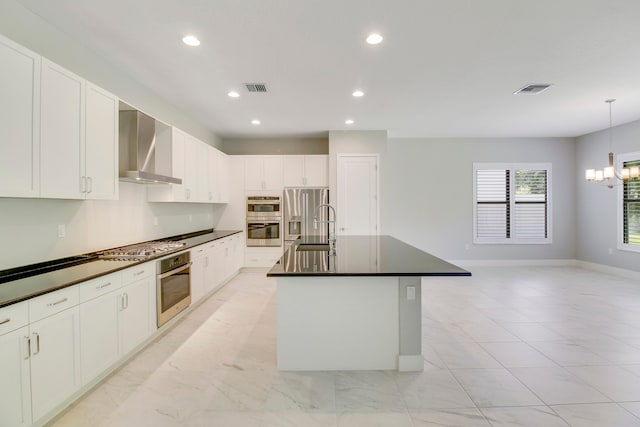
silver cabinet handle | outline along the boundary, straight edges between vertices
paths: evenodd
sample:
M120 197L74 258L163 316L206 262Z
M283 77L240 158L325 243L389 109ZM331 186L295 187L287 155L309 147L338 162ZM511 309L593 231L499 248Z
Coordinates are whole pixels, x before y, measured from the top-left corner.
M29 359L31 351L31 341L28 335L23 337L24 338L26 345L26 350L25 357L23 358L24 360Z
M102 289L112 285L112 283L111 282L107 282L107 283L96 286L96 289Z
M92 191L92 177L87 177L88 187L87 193L91 193Z
M132 274L135 276L138 276L144 273L145 271L146 270L142 270L140 271Z
M39 334L35 332L31 334L34 335L36 339L36 351L33 352L32 355L36 355L39 354L40 350L40 343Z
M48 303L47 306L50 307L63 303L69 300L66 297L58 301L52 303Z
M10 322L11 320L11 318L7 318L7 319L0 321L0 325L2 325Z
M124 310L128 308L128 294L126 293L125 292L122 296L122 310Z

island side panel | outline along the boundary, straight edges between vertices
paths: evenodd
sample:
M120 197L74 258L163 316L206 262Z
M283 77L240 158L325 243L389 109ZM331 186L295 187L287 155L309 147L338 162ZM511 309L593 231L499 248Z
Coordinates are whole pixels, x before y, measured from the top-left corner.
M307 370L396 370L398 366L399 344L399 330L398 277L338 277L278 277L277 288L277 357L278 369L286 371Z
M399 277L399 348L398 371L422 371L424 368L424 362L422 351L421 282L422 277L416 276Z

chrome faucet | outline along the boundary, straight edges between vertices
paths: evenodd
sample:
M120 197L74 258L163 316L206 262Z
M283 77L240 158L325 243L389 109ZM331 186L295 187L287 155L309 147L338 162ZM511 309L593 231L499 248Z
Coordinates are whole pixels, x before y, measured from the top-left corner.
M331 250L331 255L336 255L336 213L335 209L332 205L328 204L321 204L316 207L316 215L314 216L313 225L314 229L318 229L318 224L322 224L325 223L330 225L333 224L333 233L329 232L328 239ZM317 215L318 210L324 207L329 208L333 213L333 220L331 220L330 214L326 221L319 221Z

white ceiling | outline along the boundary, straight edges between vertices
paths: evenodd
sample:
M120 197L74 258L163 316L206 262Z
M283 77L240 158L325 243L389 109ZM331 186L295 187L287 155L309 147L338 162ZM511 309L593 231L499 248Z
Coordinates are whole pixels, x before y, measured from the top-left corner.
M619 99L613 106L614 125L640 119L640 0L149 0L21 0L23 5L91 48L222 137L281 136L318 136L330 130L388 130L390 137L530 137L582 135L608 126L607 98ZM555 86L538 95L516 96L511 93L529 83L551 83ZM249 82L267 83L267 94L248 93L242 84ZM189 33L197 35L203 44L196 48L184 46L180 38ZM366 45L365 36L372 31L381 33L385 40L378 46ZM355 100L350 93L359 88L366 96ZM232 89L242 94L235 100L226 95ZM249 124L254 117L263 121L259 127ZM356 121L350 127L343 123L348 117Z

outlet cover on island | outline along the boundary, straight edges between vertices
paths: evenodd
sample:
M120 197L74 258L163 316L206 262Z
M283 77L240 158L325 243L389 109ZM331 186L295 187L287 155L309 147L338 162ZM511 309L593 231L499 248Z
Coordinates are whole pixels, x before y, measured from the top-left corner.
M159 224L158 218L157 217L153 217L153 225L156 226Z
M58 234L58 238L64 238L66 235L66 228L65 224L58 224L57 228Z

